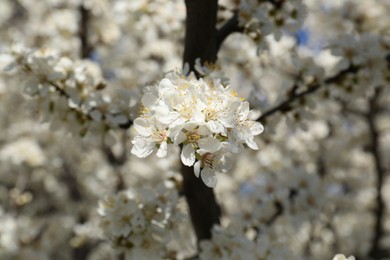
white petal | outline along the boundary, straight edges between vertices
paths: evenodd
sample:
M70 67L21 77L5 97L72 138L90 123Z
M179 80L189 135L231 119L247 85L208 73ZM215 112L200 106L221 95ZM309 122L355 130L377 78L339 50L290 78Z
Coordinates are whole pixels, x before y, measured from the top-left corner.
M156 120L155 123L156 128L159 130L165 130L167 127L167 125L158 120Z
M230 156L224 155L226 156L222 156L221 161L221 166L219 170L221 171L219 172L225 173L231 169L233 164L232 159Z
M188 166L192 166L195 162L195 151L192 145L193 144L186 144L188 145L184 145L184 146L181 153L181 160L184 165Z
M142 103L146 108L150 108L156 105L157 101L157 97L152 93L146 93L142 98L141 103L142 101Z
M169 111L169 108L165 106L160 106L156 108L157 114L156 112L157 116L156 115L157 120L164 124L168 125L170 124L180 117L180 114L177 112L173 111Z
M204 122L205 118L204 114L198 109L194 109L192 117L193 121L198 123L203 122Z
M253 135L257 135L261 134L264 130L264 128L262 124L258 122L254 121L253 121L251 122L250 123L250 129Z
M184 125L183 128L191 132L199 125L195 123L188 123Z
M205 184L207 186L213 188L216 186L217 182L217 178L214 171L210 168L209 167L205 167L201 172L201 178Z
M213 153L217 151L221 148L221 144L220 141L212 137L207 137L199 140L198 143L200 149L205 150L211 153Z
M150 141L150 139L148 138L143 137L139 136L137 136L132 140L133 146L131 152L133 154L140 158L144 158L151 154L153 152L155 145L155 143Z
M217 121L212 120L212 121L207 122L206 125L210 130L211 131L214 133L224 133L225 131L225 129L223 125Z
M242 119L247 119L249 117L249 113L250 109L249 106L249 102L246 101L241 103L240 114L242 117Z
M158 87L161 88L171 88L173 85L171 81L169 79L165 78L161 80Z
M167 153L167 141L166 143L165 141L161 143L156 155L157 155L157 157L161 158L166 157Z
M223 152L237 153L239 152L239 148L236 143L230 142L222 142L221 144L221 148Z
M235 117L234 119L233 113L226 113L226 115L223 115L223 116L219 118L220 123L221 122L224 127L229 128L230 128L234 127L235 121Z
M185 123L186 123L187 119L183 118L179 116L173 121L173 122L169 124L170 128L172 127L173 128L182 128Z
M187 138L186 134L184 134L181 130L174 138L174 143L177 145L183 143Z
M241 142L249 138L253 138L253 136L249 128L249 127L242 125L237 125L235 129L232 131L234 131L234 135L237 140Z
M195 176L199 178L200 170L201 163L202 162L198 161L194 164L194 172Z
M140 118L136 118L133 123L134 127L138 134L142 135L143 136L150 136L151 134L151 130L150 128L151 124L150 120L147 120L143 118L138 117Z
M199 135L206 136L211 134L211 131L204 125L200 125L197 132L198 132Z
M249 138L245 140L245 141L248 146L249 147L254 150L258 150L259 149L256 143L257 142L254 142L253 138Z

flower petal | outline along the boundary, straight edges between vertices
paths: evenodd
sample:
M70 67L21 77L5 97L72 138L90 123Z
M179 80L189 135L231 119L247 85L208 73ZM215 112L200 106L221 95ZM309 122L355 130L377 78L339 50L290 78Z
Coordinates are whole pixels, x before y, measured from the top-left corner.
M211 131L214 133L225 133L225 129L223 125L217 121L212 120L208 122L207 121L206 125L210 130Z
M181 153L181 160L184 165L188 166L192 166L195 162L195 151L192 144L186 144L188 145L184 145L184 146Z
M142 98L141 103L142 101L142 103L146 108L150 108L156 105L157 101L157 97L153 94L155 93L146 93Z
M181 131L174 137L174 144L177 145L181 144L182 143L187 139L187 135L185 134Z
M139 117L140 118L136 118L133 123L134 127L134 128L138 133L139 134L143 136L150 136L151 134L151 128L150 130L151 123L150 121Z
M161 80L159 84L159 88L167 88L169 89L173 87L173 85L171 81L169 79L165 78Z
M200 171L200 167L201 165L200 161L197 161L194 165L194 172L195 176L199 178Z
M264 128L262 124L258 122L254 121L250 121L250 122L249 126L251 131L253 135L257 135L261 134L264 130Z
M207 138L203 138L198 141L199 148L208 152L213 153L217 151L221 148L221 144L220 141L215 138L211 137L205 137Z
M217 178L215 174L214 170L208 167L205 167L201 172L201 178L207 187L213 188L216 186L217 182Z
M165 141L161 143L156 155L157 155L157 157L161 158L166 157L167 153L167 142Z
M155 145L155 143L150 141L150 140L151 139L140 136L135 136L132 142L133 144L133 146L131 152L133 154L140 158L144 158L151 154L153 152Z
M249 147L254 150L258 150L259 149L256 143L253 139L254 138L249 138L245 140L245 141L248 146Z

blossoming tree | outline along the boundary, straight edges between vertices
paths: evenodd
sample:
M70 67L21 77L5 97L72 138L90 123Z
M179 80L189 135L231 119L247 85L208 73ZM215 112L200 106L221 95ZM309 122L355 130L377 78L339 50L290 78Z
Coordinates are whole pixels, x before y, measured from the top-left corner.
M390 150L389 90L390 79L390 4L385 0L339 1L305 0L114 0L52 0L48 1L2 0L0 4L0 87L2 132L0 138L0 259L251 259L355 259L341 254L354 255L359 259L384 259L389 257L388 213Z

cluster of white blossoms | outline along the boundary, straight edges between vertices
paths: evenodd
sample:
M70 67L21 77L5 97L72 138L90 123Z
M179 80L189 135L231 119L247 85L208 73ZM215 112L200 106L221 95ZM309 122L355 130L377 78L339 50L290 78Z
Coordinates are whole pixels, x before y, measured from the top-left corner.
M280 40L283 31L293 33L297 31L301 27L306 16L306 7L301 0L293 0L289 1L281 0L241 0L239 8L239 22L245 28L245 32L255 40L259 44L259 48L265 47L266 42L264 41L264 37L273 34L276 40Z
M238 153L244 144L255 150L259 149L253 137L260 134L265 130L260 123L253 120L248 102L241 99L229 86L225 86L215 79L207 82L202 79L198 79L193 75L186 77L176 73L170 73L156 85L146 88L142 101L143 110L140 116L134 120L134 127L138 134L134 137L132 153L141 158L147 157L157 148L157 157L166 157L168 150L168 144L182 145L181 158L182 163L187 166L194 166L195 176L200 176L205 184L210 187L215 187L217 180L214 172L227 172L231 166L231 160L229 156L233 153Z
M56 51L49 49L30 50L30 49L15 45L11 48L9 56L10 62L6 69L7 73L14 74L16 73L25 79L24 86L24 93L34 98L35 104L43 114L44 120L51 121L52 125L58 124L62 125L64 121L71 125L73 132L77 132L83 135L89 130L93 129L101 131L105 129L112 128L127 127L130 123L131 105L131 92L125 89L118 89L114 92L103 91L106 87L98 65L88 61L74 61L66 57L60 57Z
M356 35L343 35L333 40L330 45L330 50L333 55L341 58L337 65L337 69L341 70L351 68L356 68L358 69L356 73L350 73L344 80L334 87L330 88L332 95L341 97L345 99L350 98L357 99L355 98L367 96L375 87L387 85L389 81L390 74L388 68L390 53L390 38L385 35L377 34L369 32Z
M98 213L101 217L100 221L100 225L106 237L110 239L114 245L120 249L125 249L126 253L134 257L133 259L140 259L148 255L155 257L159 254L162 258L168 242L172 240L172 232L181 218L181 214L176 209L178 198L178 194L173 183L167 181L156 187L155 191L142 188L125 190L107 198L99 203Z
M208 240L204 240L200 242L200 250L199 259L205 260L210 259L246 259L250 260L263 259L295 259L291 254L290 249L278 241L275 240L267 234L262 234L253 239L248 239L245 233L244 233L235 227L230 226L224 229L218 226L214 226L212 230L212 239Z

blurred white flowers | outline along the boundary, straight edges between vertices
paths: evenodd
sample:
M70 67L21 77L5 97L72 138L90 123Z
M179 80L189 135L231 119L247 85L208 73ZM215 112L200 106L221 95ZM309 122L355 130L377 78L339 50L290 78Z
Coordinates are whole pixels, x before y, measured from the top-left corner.
M205 184L210 187L214 187L216 183L215 172L227 172L231 165L230 154L239 152L245 142L252 149L257 151L258 147L254 140L254 136L261 134L264 129L262 125L254 120L247 101L243 101L229 86L225 86L217 79L206 80L198 79L192 74L188 77L172 72L160 81L158 85L147 88L142 99L143 108L140 117L134 120L134 127L138 134L134 138L131 152L141 158L148 156L157 148L157 157L165 157L169 149L168 144L182 145L181 160L185 166L194 166L194 170L197 177L200 175Z
M164 244L171 240L170 232L180 220L181 216L176 210L176 206L178 199L178 194L172 182L164 182L156 187L155 191L142 188L123 191L100 202L98 212L101 217L100 225L106 235L117 247L126 248L136 255L139 254L143 255L147 253L153 256L161 255L164 249Z
M334 256L333 260L355 260L355 257L353 256L349 256L348 259L345 255L341 254L338 254Z
M301 27L306 16L306 7L301 0L280 1L250 0L241 0L239 8L239 22L245 28L245 32L257 42L259 50L267 45L263 38L268 35L273 35L276 40L280 40L284 31L292 33L296 32Z
M21 138L16 141L10 143L4 146L0 151L0 161L10 161L14 164L18 165L19 164L25 163L30 166L34 167L35 166L40 166L46 163L46 157L36 140L28 138Z
M10 74L15 73L26 79L24 83L24 93L34 98L31 102L36 102L41 108L40 110L45 121L50 121L53 127L60 125L65 121L70 127L72 131L81 135L85 135L88 130L93 130L96 132L102 132L109 128L127 128L131 121L132 108L131 91L126 89L110 89L110 94L106 88L106 84L102 77L102 73L100 67L96 64L92 62L83 60L74 61L66 57L60 57L56 51L44 48L37 50L32 50L16 45L11 48L10 52L12 60L5 69Z

